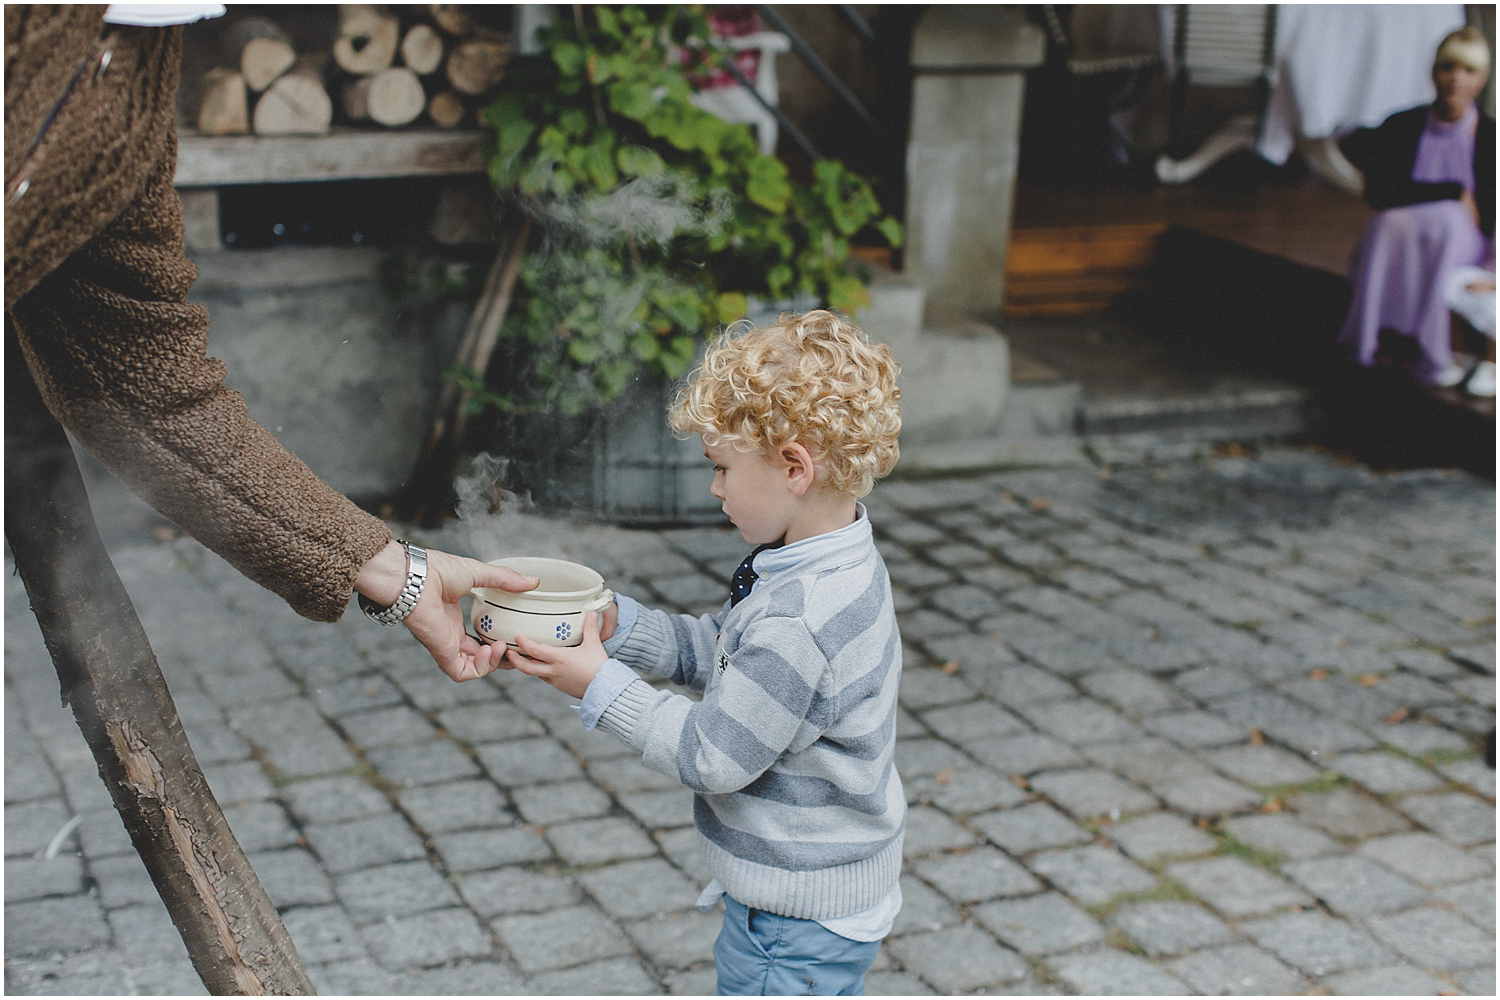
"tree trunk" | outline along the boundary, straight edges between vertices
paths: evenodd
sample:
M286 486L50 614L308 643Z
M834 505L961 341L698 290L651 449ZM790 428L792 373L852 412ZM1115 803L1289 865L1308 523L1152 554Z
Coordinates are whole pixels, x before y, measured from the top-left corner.
M374 76L367 94L367 111L370 118L380 124L392 127L406 125L421 115L426 105L426 95L419 79L413 71L404 67L391 67Z
M338 33L333 46L333 58L340 68L354 75L373 75L393 65L400 41L400 21L381 5L367 4L345 4L339 6L339 22Z
M433 27L419 23L408 29L401 43L400 51L404 65L416 73L424 76L435 72L442 64L445 48L441 37Z
M200 105L197 121L197 128L205 134L214 135L244 134L249 132L250 126L246 83L240 72L224 67L217 67L206 72L200 85L199 96Z
M314 993L289 935L233 835L194 757L148 639L98 534L77 463L63 428L43 405L6 318L5 533L59 677L63 700L69 704L134 844L185 943L194 967L211 993L218 995L303 995Z
M299 67L277 79L256 104L253 116L255 133L267 135L320 135L329 132L332 119L332 103L319 75L309 68Z

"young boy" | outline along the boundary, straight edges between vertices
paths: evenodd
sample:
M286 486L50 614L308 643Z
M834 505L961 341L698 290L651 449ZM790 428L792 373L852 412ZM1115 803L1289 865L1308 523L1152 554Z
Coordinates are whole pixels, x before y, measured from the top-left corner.
M884 346L871 344L848 319L816 310L718 340L670 409L674 432L699 434L715 470L711 490L753 551L733 577L730 599L719 613L696 618L651 610L622 595L605 614L604 643L596 616L590 614L581 646L555 649L520 639L511 663L581 701L583 723L612 731L643 755L646 764L681 781L695 793L694 818L714 878L697 903L706 910L722 895L726 918L714 950L720 995L856 995L898 910L905 798L893 761L901 647L888 578L860 498L895 465L900 421L895 364ZM702 691L701 701L656 689L629 668Z

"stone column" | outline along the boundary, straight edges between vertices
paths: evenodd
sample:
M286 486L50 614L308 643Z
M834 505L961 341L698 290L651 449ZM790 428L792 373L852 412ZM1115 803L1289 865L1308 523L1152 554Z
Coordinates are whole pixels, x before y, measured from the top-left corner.
M906 273L926 287L929 301L977 312L997 310L1001 304L1013 206L1025 70L1040 64L1044 54L1044 33L1006 5L932 5L914 32L911 57L914 85L907 162Z

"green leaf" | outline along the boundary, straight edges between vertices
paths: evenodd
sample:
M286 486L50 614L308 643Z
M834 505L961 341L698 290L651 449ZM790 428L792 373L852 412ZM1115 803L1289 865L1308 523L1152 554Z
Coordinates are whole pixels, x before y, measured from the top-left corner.
M904 234L903 227L899 221L892 217L887 216L879 220L876 224L876 228L892 247L899 247L903 246Z
M588 56L587 52L582 46L572 42L563 41L556 44L551 51L552 59L560 71L567 76L577 76L582 72L586 64Z

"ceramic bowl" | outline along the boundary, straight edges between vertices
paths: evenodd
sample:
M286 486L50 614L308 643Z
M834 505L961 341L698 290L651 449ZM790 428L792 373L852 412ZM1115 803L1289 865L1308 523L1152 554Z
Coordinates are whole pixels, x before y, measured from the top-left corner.
M537 589L518 593L492 588L475 588L471 619L476 633L484 641L515 646L515 637L522 634L540 644L554 646L575 646L582 642L584 616L590 611L601 612L615 599L613 593L604 586L603 578L592 568L566 560L542 557L512 557L490 561L494 565L503 566L540 579Z

